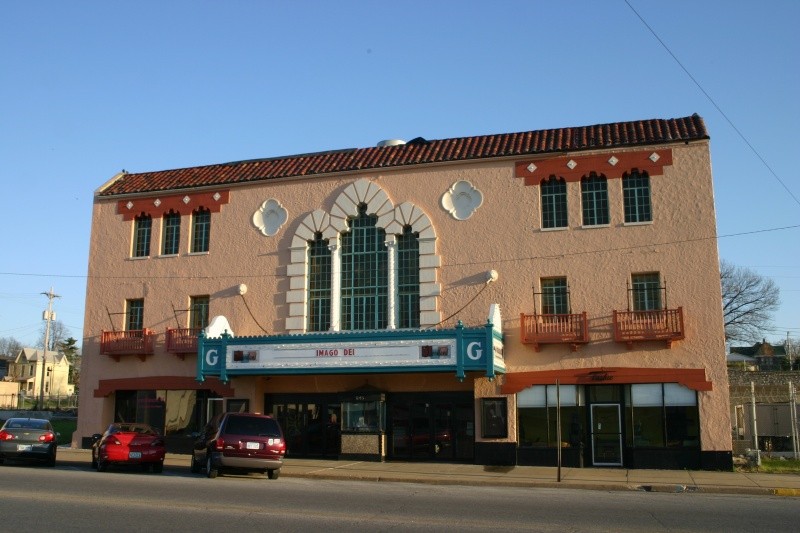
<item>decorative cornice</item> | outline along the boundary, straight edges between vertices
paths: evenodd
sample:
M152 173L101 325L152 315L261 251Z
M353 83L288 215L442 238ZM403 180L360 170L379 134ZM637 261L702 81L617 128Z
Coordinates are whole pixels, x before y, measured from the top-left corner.
M163 196L153 196L142 198L123 200L117 201L117 213L122 215L126 221L132 220L143 213L155 218L167 213L171 210L179 214L188 214L199 208L203 207L214 213L219 212L222 205L229 203L230 194L229 190Z
M524 179L526 185L539 185L541 181L554 175L568 182L580 181L583 177L587 177L592 173L603 175L608 179L620 179L626 173L635 169L641 172L646 172L651 176L662 175L664 167L672 165L672 150L668 149L625 152L608 152L601 154L582 156L577 155L562 157L519 161L515 165L515 176Z

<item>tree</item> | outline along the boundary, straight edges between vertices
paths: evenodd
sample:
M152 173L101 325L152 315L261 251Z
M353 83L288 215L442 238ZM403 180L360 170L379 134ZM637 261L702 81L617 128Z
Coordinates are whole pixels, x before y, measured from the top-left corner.
M22 343L12 337L2 337L0 340L0 354L11 356L16 356L23 347Z
M69 334L68 328L59 320L55 320L50 322L50 327L47 350L50 351L56 351L59 344L67 338ZM43 346L45 341L46 324L42 326L41 333L40 346Z
M768 328L774 313L780 305L780 293L779 289L772 279L763 277L754 271L744 267L739 267L723 260L720 264L720 269L723 309L726 339L730 341L741 341L756 342L762 339L764 331Z
M66 356L71 365L69 371L69 382L75 385L76 391L79 387L81 355L78 348L76 339L70 337L65 340L57 344L56 348Z

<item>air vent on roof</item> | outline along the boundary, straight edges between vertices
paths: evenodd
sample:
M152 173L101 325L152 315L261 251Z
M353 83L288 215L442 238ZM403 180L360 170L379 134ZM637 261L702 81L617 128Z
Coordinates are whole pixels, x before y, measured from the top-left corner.
M400 139L390 139L386 140L378 141L377 146L379 147L383 147L403 145L407 143L404 140Z

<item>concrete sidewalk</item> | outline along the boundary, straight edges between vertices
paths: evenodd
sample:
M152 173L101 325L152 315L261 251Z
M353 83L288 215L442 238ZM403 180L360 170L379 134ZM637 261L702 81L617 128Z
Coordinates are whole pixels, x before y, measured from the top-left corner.
M420 462L375 462L335 460L298 459L290 458L285 460L280 476L336 480L409 482L413 483L521 487L563 488L624 491L631 490L680 493L685 492L793 496L800 497L800 474L769 474L745 472L721 472L678 470L639 470L600 468L562 468L560 472L554 467L512 466L504 467L463 464ZM90 450L62 448L58 452L58 461L89 464L91 460ZM190 461L187 455L168 454L165 464L167 468L188 470Z

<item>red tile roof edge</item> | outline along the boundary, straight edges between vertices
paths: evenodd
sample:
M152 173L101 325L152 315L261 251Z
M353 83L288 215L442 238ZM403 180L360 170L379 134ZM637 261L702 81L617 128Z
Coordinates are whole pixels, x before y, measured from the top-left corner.
M603 149L708 139L705 123L698 114L687 117L672 119L656 119L514 133L433 140L417 138L400 145L339 150L289 156L250 160L177 169L138 173L123 173L97 193L98 197L177 190L203 186L218 186L280 178L312 176L324 174L445 162L474 160L498 157L527 156L546 153Z

